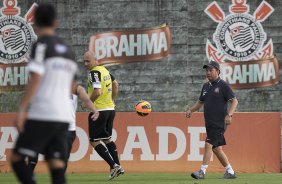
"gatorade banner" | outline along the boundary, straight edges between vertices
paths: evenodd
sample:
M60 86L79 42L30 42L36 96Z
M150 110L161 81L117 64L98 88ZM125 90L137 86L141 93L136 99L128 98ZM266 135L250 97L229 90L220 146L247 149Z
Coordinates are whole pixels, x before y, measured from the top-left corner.
M117 145L120 161L126 172L192 172L198 170L201 164L203 157L205 136L204 118L202 113L194 113L191 119L187 119L184 113L152 113L145 117L140 117L136 113L126 112L119 112L116 117L114 123L113 139ZM225 136L227 144L223 148L236 172L245 172L266 173L271 172L276 173L280 173L280 138L281 134L280 129L280 112L272 113L235 113L233 119L232 124L228 126ZM67 172L81 173L104 172L108 172L109 168L105 161L100 158L89 143L88 134L88 123L87 121L88 113L77 113L77 137L74 143ZM1 123L0 132L0 172L11 171L8 160L14 143L18 134L13 125L13 121L15 114L0 114ZM209 172L224 172L224 169L214 155L209 167ZM46 164L40 161L36 168L36 172L47 172Z

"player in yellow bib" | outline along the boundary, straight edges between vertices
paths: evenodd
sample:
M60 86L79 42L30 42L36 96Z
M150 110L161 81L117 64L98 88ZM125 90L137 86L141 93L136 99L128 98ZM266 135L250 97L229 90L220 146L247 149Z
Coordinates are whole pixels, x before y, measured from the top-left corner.
M114 78L104 66L95 66L90 70L88 80L88 94L91 98L92 93L96 97L97 94L98 98L94 98L93 102L95 106L99 111L110 110L114 110L115 105L113 101L112 94L112 85L113 87L112 81ZM98 89L99 89L98 95L94 90Z
M89 139L91 144L95 149L98 154L107 162L110 167L110 173L109 178L110 180L124 173L123 169L120 165L117 149L115 143L111 139L112 134L113 122L115 115L115 105L114 100L117 95L118 91L118 84L115 79L104 66L98 66L98 63L94 53L86 52L84 56L84 63L85 67L89 70L88 77L88 94L91 100L94 104L96 108L99 112L99 118L95 121L91 120L92 113L89 114L88 123L89 121ZM103 142L106 146L106 147L102 144Z

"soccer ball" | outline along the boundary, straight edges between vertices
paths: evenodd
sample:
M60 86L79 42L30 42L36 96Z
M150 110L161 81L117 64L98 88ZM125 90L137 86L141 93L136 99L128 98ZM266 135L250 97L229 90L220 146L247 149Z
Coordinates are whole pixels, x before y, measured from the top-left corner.
M143 100L139 101L135 106L135 109L138 115L143 116L147 116L152 110L151 105L148 101L144 101Z

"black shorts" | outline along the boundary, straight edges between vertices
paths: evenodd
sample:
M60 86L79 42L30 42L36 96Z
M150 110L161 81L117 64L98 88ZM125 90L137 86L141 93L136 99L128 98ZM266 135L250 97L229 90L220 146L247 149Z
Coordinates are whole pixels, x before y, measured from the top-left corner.
M209 144L213 145L213 148L215 148L219 146L226 145L225 137L224 136L225 130L221 128L215 127L206 127L206 134L207 132L206 142L211 143Z
M89 136L90 142L93 142L97 140L108 139L110 139L112 135L113 122L115 115L115 110L109 110L105 111L99 111L99 116L97 120L95 121L92 120L91 117L94 114L91 112L88 117L89 131Z
M60 159L65 160L67 144L66 143L69 123L55 122L44 121L34 120L27 120L25 124L24 131L23 133L20 133L15 145L14 152L23 156L36 157L40 153L44 153L46 160L56 158Z

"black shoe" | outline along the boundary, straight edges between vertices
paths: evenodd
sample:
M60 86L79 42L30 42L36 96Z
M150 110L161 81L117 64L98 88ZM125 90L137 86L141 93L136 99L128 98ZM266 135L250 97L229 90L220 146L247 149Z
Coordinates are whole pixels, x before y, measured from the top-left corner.
M111 180L115 177L117 177L118 173L121 172L121 168L122 170L121 166L117 165L112 169L110 171L109 180Z
M120 176L118 175L122 175L126 172L125 171L121 166L121 168L117 174L116 177Z
M236 175L234 171L234 174L229 173L226 171L223 176L224 179L234 179L238 177Z
M191 176L192 177L195 179L204 179L205 177L205 175L203 171L202 170L198 170L200 171L194 172L192 173Z

